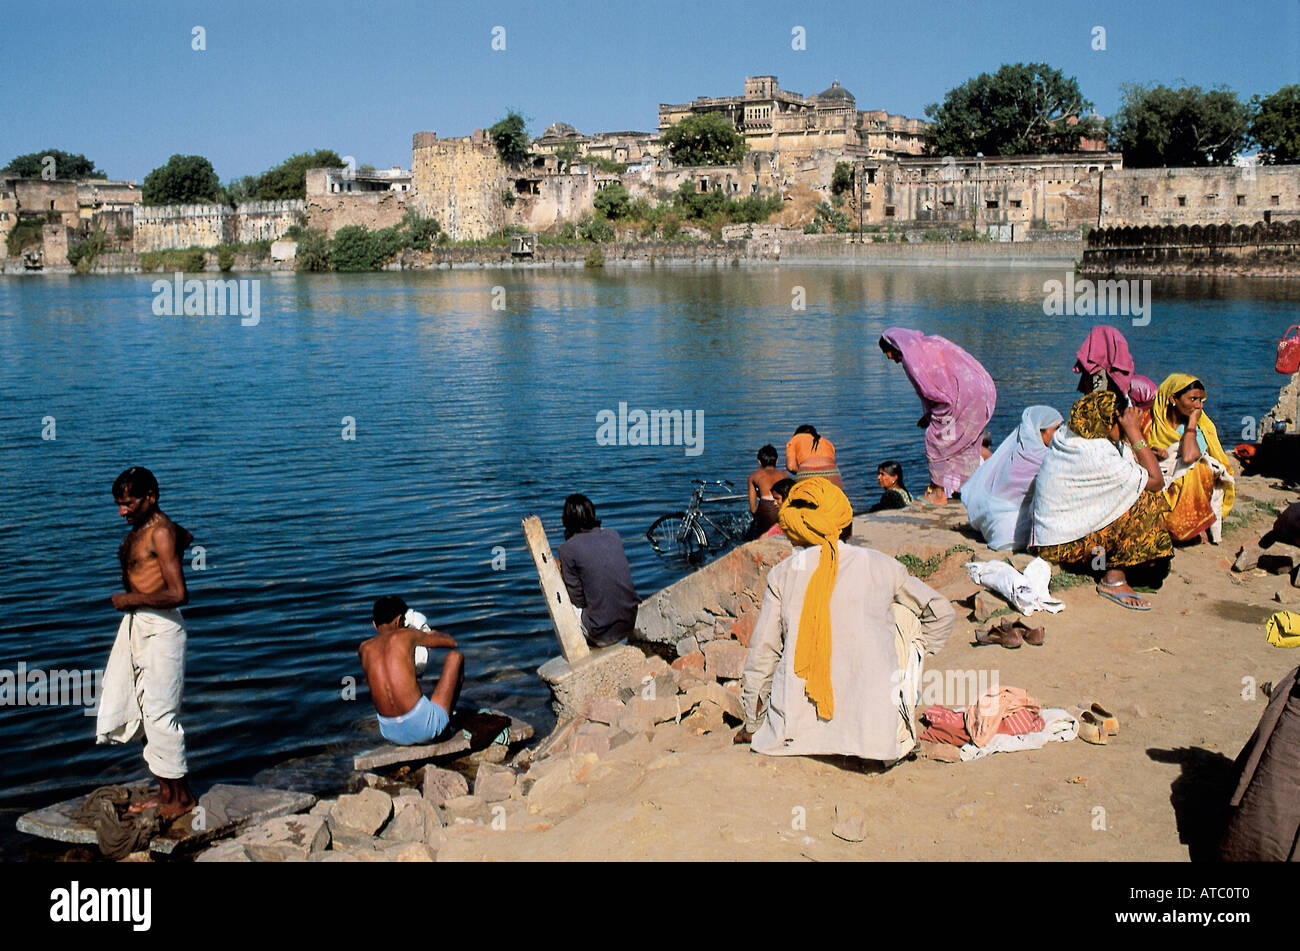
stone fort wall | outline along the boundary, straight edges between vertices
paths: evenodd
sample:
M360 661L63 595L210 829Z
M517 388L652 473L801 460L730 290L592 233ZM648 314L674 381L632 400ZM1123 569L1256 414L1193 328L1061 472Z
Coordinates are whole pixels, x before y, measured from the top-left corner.
M194 247L208 248L226 244L278 239L306 213L306 202L300 200L244 202L233 209L222 205L181 205L139 206L134 210L133 231L133 250L137 253Z
M440 140L434 132L420 132L413 135L412 156L412 187L415 193L412 204L421 216L436 218L453 240L480 239L500 230L507 223L506 208L501 196L507 188L513 188L513 182L491 143L484 135Z

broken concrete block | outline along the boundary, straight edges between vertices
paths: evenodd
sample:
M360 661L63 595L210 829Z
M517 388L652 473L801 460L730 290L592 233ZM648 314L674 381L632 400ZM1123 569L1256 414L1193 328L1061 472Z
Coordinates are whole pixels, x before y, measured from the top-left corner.
M723 713L741 721L745 720L742 700L738 692L731 690L720 684L714 683L706 686L706 695L707 699L718 706Z
M586 716L590 720L598 723L613 724L622 715L625 709L625 705L620 699L609 697L594 697L589 700Z
M448 825L470 823L486 823L490 814L489 805L477 796L469 795L450 799L442 805L449 819Z
M394 846L385 849L380 853L384 861L399 862L435 862L437 857L437 851L424 843L413 842Z
M594 650L586 657L571 664L563 657L552 658L539 668L538 673L552 691L554 710L559 718L580 716L589 696L616 696L625 680L645 662L645 656L639 649L623 644Z
M518 778L514 770L508 767L484 763L478 767L472 793L487 802L491 803L509 799L516 786Z
M442 820L437 807L431 802L421 797L406 796L394 801L394 817L384 830L380 838L389 843L427 843L436 845L440 840L442 825Z
M976 621L981 623L989 619L992 615L1009 607L1009 603L1000 597L982 589L974 597L974 617Z
M325 817L308 815L295 815L272 819L238 836L234 841L244 847L255 860L266 861L306 861L310 854L324 850L330 845L331 837Z
M706 666L705 655L698 649L692 652L682 655L670 666L681 675L702 678Z
M331 827L343 827L367 835L374 835L392 815L392 800L390 796L375 789L368 788L355 795L345 795L340 797L330 815Z
M735 679L742 676L749 649L737 641L730 640L710 641L702 647L706 662L706 670L712 672L715 677L722 679Z
M244 846L236 841L227 841L205 850L196 857L195 862L250 862L254 861Z
M838 803L835 807L835 821L832 830L833 835L846 841L855 842L863 841L865 837L865 813L861 806L849 803Z
M422 768L417 774L423 796L436 806L440 806L448 799L469 794L469 784L463 775L453 771L430 765Z

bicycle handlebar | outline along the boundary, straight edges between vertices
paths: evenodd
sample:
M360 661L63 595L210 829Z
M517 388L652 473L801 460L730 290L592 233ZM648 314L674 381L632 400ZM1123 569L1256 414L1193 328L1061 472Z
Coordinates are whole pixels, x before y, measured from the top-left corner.
M706 485L723 485L734 488L734 483L730 480L713 480L709 481L696 479L692 483L703 486Z

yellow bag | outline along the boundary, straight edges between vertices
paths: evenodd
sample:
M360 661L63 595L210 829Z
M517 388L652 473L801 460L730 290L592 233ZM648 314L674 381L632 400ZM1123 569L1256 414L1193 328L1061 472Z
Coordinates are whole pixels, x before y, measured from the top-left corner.
M1289 611L1279 611L1272 615L1266 624L1267 639L1270 644L1277 647L1290 648L1300 647L1300 614Z

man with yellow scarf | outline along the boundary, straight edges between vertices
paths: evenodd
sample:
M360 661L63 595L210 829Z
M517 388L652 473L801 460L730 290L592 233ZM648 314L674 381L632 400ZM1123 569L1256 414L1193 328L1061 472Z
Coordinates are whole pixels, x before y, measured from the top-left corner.
M852 522L852 508L843 491L824 478L814 477L796 483L779 511L779 523L796 550L768 573L766 593L757 619L744 672L742 698L747 722L737 741L751 740L754 751L774 755L846 755L891 762L909 753L916 743L915 708L919 692L922 654L938 652L948 638L954 622L954 609L945 597L906 572L896 559L876 551L844 543Z
M1152 448L1165 453L1159 464L1165 479L1165 494L1172 511L1166 516L1166 527L1176 542L1190 541L1205 531L1216 545L1221 539L1223 517L1231 511L1234 499L1233 465L1220 444L1214 424L1202 410L1207 393L1202 382L1191 375L1176 373L1167 377L1158 389L1146 438Z

